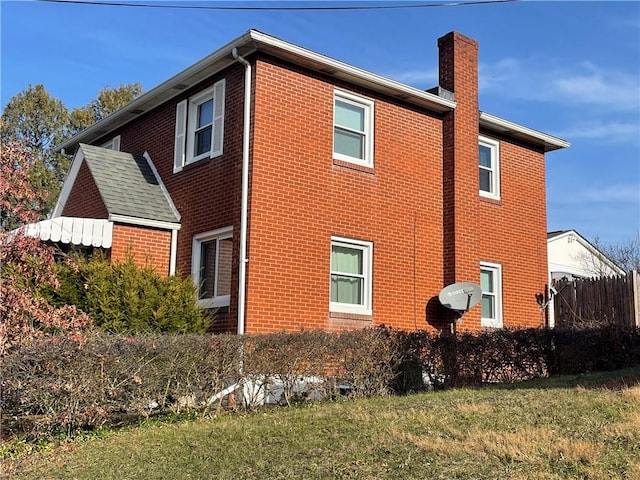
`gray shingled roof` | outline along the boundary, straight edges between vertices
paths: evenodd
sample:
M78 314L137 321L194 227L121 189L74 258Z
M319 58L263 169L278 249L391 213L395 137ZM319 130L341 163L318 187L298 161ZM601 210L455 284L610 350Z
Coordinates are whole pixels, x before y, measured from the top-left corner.
M150 220L176 223L180 221L179 215L148 162L144 156L135 156L129 153L112 150L85 144L80 144L80 148L109 214L114 214Z
M555 238L557 236L561 235L570 231L571 230L561 230L559 231L548 232L547 235L547 239Z

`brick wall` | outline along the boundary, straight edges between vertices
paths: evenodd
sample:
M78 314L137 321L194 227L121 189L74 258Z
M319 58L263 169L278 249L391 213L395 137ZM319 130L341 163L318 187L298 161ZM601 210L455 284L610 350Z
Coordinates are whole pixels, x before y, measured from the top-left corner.
M166 230L161 230L130 225L118 224L114 224L111 252L111 261L115 262L125 260L128 256L132 256L136 264L142 266L152 266L157 273L165 276L169 274L169 268L171 237L171 232Z
M425 313L426 302L442 288L442 121L430 113L348 85L338 84L341 89L370 98L375 102L375 165L373 169L352 168L332 159L334 85L322 77L263 56L256 66L256 79L250 234L247 307L247 332L258 332L319 328L332 330L384 324L403 329L427 328ZM373 265L373 317L329 314L329 280L331 235L374 242Z
M108 218L108 213L100 194L91 174L86 162L83 161L80 167L73 187L63 209L62 216L89 218L97 218L104 219Z
M546 216L545 172L544 153L525 145L519 145L488 132L481 132L482 134L500 141L501 193L501 201L485 199L479 201L478 215L481 231L478 237L478 251L482 260L501 264L503 277L503 318L506 327L539 327L544 323L534 294L543 292L547 281Z
M248 333L313 328L336 330L383 324L403 329L441 328L442 311L434 300L443 286L458 281L479 282L479 261L499 262L503 268L504 326L538 326L539 313L534 296L546 282L546 227L543 153L485 132L481 134L500 140L502 198L498 203L480 198L478 191L478 133L477 42L453 32L440 39L440 85L456 94L457 109L442 116L317 74L262 54L252 54L253 82L250 202L246 329ZM183 218L178 237L178 271L190 274L193 235L229 226L234 226L231 306L219 312L214 331L236 331L242 138L243 68L235 64L108 136L121 135L121 150L139 154L148 151ZM210 86L221 78L226 78L224 155L196 163L177 174L172 174L176 103ZM373 266L373 316L329 315L330 240L332 235L370 241L374 243ZM337 87L375 101L375 168L356 168L332 159L333 88ZM480 330L480 310L478 306L464 316L460 329Z
M440 85L454 92L457 108L444 119L444 239L444 270L446 283L465 281L479 282L479 265L482 260L502 265L503 320L505 327L535 327L541 324L540 310L535 300L535 294L544 291L546 280L546 210L544 154L535 147L516 144L491 132L479 132L477 57L479 47L475 41L454 32L439 39L440 59ZM479 133L500 141L500 172L501 200L493 201L480 196L478 192L478 137ZM466 314L458 328L464 330L480 330L480 308L476 307Z
M148 152L169 192L176 207L182 216L181 227L178 233L177 271L186 276L191 273L192 240L194 235L230 226L234 226L233 239L233 252L234 264L232 276L231 307L218 312L213 329L217 332L235 332L237 323L236 309L238 276L237 259L239 255L239 230L241 182L243 86L243 68L235 64L226 70L180 93L177 97L130 123L108 137L121 134L121 150L137 154ZM187 166L179 173L173 174L173 160L176 108L177 103L208 88L222 78L226 78L225 121L223 155L212 159L202 160Z

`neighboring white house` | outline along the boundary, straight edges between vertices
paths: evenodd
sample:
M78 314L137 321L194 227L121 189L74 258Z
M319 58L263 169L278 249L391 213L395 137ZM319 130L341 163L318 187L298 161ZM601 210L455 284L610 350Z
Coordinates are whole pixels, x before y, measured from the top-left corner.
M624 275L626 273L618 265L574 230L567 230L547 233L548 262L549 280L554 280L564 278L572 279L579 278L594 278L606 276Z
M549 285L553 286L553 281L565 278L570 280L584 278L595 278L609 276L624 275L625 273L623 269L574 230L548 232L547 237ZM549 301L548 306L549 327L555 326L554 301Z

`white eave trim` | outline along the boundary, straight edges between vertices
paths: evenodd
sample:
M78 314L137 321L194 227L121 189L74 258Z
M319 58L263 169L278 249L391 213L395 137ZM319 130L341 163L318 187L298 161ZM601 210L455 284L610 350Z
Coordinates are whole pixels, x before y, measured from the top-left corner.
M58 152L69 148L82 142L90 143L167 101L201 81L217 73L235 62L231 54L233 49L237 48L241 56L245 57L258 50L295 62L294 57L305 60L302 65L314 64L318 71L383 93L440 112L450 111L455 108L456 102L375 74L292 44L255 30L250 30L243 35L228 43L211 54L137 98L127 105L55 147Z
M179 223L167 222L128 216L119 214L111 214L108 219L113 222L122 223L168 230L178 230L182 227Z
M274 49L286 52L323 66L322 72L329 74L333 71L342 73L338 76L347 80L352 83L358 84L376 90L391 90L395 92L395 96L402 98L412 103L427 103L433 108L440 112L448 111L456 107L456 102L440 97L436 95L381 76L298 46L255 30L248 31L253 40L258 42L258 49L270 52Z
M146 150L143 155L143 156L147 161L153 173L156 178L163 193L169 205L177 220L180 221L181 219L181 215L174 203L167 189L148 152Z
M543 143L545 152L570 147L570 143L564 140L529 128L489 114L485 112L480 112L480 127L503 134L516 136L535 143Z
M93 137L94 140L105 135L132 120L141 114L145 113L167 101L199 82L211 76L235 62L230 53L234 46L238 48L250 44L251 36L249 31L172 77L158 85L107 117L101 120L62 143L55 146L55 151L60 151L82 142L87 143L84 139ZM243 49L243 54L251 53L257 49L254 47L249 49ZM217 68L212 69L211 66L220 62Z
M563 239L566 239L571 236L574 236L575 240L585 248L593 255L618 274L623 276L626 272L605 254L593 245L575 230L569 230L547 239L547 244L549 245Z
M68 173L65 179L60 193L52 214L52 217L61 217L65 206L77 177L81 165L84 160L84 152L79 148L75 155Z

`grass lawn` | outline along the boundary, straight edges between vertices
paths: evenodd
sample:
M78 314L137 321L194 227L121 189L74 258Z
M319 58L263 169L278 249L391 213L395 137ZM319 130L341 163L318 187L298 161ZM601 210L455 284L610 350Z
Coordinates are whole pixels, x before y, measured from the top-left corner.
M399 397L309 405L286 409L271 409L249 414L227 414L177 423L159 422L115 432L75 444L67 444L16 462L5 462L5 476L14 479L311 479L640 479L640 367L616 372L555 378L516 385L454 390Z

